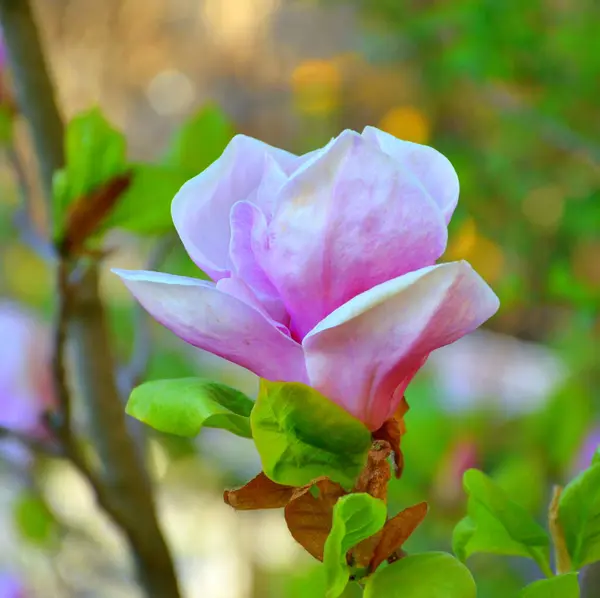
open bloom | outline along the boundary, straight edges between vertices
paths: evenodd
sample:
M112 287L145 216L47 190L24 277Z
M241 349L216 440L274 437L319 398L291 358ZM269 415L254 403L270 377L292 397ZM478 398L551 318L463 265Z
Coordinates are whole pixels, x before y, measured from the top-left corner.
M3 341L0 345L0 424L4 427L36 437L43 438L47 433L42 421L43 412L53 406L53 396L50 372L50 360L47 330L29 313L11 302L3 301L0 304L0 328L3 334ZM4 456L19 462L28 457L21 444L8 439L2 441L0 450Z
M191 344L243 366L269 380L307 382L375 430L394 412L408 384L433 350L454 341L479 326L497 310L499 300L465 261L434 265L446 248L448 223L458 200L459 183L451 163L433 148L399 140L369 126L360 134L347 130L323 148L299 157L245 136L236 136L216 162L182 187L171 205L174 224L191 259L216 282L211 282L147 271L117 271L127 286L154 318Z

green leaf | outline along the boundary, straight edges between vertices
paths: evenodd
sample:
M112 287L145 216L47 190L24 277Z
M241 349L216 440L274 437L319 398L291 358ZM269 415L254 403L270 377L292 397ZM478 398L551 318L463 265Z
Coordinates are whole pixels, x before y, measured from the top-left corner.
M180 127L174 136L170 147L162 164L139 164L133 167L134 176L131 185L120 200L106 226L124 228L140 234L159 234L172 229L171 204L174 197L186 181L204 170L221 155L233 135L233 128L229 120L218 106L210 104L206 106Z
M354 582L350 582L346 587L341 595L341 598L363 598L363 591L361 587L358 583Z
M234 134L232 124L225 114L217 105L208 104L184 124L175 135L166 157L166 164L182 170L188 174L188 178L201 172L220 156Z
M106 223L105 228L116 227L124 228L137 233L148 234L157 234L171 230L173 226L171 216L171 205L173 198L187 179L185 172L180 169L165 166L150 164L138 164L133 167L133 179L128 189L122 196Z
M57 536L57 523L52 513L46 504L39 495L28 491L18 497L13 505L13 513L16 526L22 538L32 544L38 546L48 546Z
M124 136L110 125L98 109L93 109L77 116L68 123L65 138L65 168L55 174L53 185L53 198L54 220L60 232L67 208L77 200L82 198L117 176L127 172L126 143Z
M350 572L346 559L346 553L360 542L378 532L384 526L387 516L387 508L385 503L364 493L358 493L341 497L334 506L332 527L324 547L324 557L323 561L326 573L327 587L326 598L338 598L344 591L348 583Z
M251 416L253 437L260 455L265 474L274 481L285 485L302 486L321 476L325 476L347 487L351 486L365 465L367 454L371 444L371 434L363 424L343 409L310 387L300 383L269 382L263 379L260 385L259 395Z
M126 409L128 414L160 431L187 437L198 435L202 427L223 428L241 437L252 438L249 417L254 403L241 392L222 384L199 378L183 378L179 379L150 381L139 386L132 391Z
M519 594L519 598L580 598L580 591L577 573L570 573L548 579L537 581L523 589Z
M600 560L600 463L596 462L571 481L563 491L559 503L559 521L564 532L567 546L574 568L578 569L587 564Z
M503 490L487 476L478 470L471 469L464 474L463 483L469 497L468 508L468 516L456 526L453 537L453 550L462 561L477 552L528 557L534 559L546 574L550 573L549 556L549 538L547 533L522 506L509 499Z
M476 585L470 572L463 564L449 554L440 552L427 553L411 555L377 571L367 582L365 587L364 598L476 598Z

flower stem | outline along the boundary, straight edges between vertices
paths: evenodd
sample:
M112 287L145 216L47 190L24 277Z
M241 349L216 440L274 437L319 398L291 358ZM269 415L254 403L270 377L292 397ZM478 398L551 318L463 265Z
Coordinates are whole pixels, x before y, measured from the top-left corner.
M560 486L555 486L553 490L553 495L549 510L549 527L554 546L555 556L555 566L557 575L565 574L572 570L572 565L565 538L564 531L559 519L559 503L563 488Z

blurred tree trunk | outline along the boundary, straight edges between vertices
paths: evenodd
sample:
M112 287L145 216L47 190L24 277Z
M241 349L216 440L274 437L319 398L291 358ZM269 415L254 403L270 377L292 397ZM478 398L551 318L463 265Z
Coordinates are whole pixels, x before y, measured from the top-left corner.
M84 264L74 256L66 255L57 247L59 258L57 270L57 299L58 307L55 342L55 379L61 412L57 414L56 434L66 446L74 465L85 475L94 488L99 503L126 537L133 554L138 579L149 598L176 598L180 595L174 566L157 520L151 486L143 461L127 429L123 405L117 389L109 333L98 284L98 263ZM39 166L42 185L50 210L53 174L64 165L64 128L55 99L54 91L29 0L0 0L0 20L4 33L19 108L28 122ZM95 472L78 451L76 438L70 428L70 391L62 357L67 341L73 344L81 393L96 450L101 460L99 471ZM75 265L84 269L84 276L75 283L68 279Z

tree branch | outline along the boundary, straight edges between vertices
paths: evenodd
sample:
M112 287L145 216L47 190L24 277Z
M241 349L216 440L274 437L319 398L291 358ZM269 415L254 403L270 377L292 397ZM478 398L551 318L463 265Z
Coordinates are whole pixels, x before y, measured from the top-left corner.
M19 109L28 121L40 170L42 184L46 197L51 198L53 173L63 165L63 126L55 99L55 95L37 29L28 0L0 0L0 22L2 23L9 65L14 75L14 86Z
M55 323L53 371L60 413L49 420L69 459L93 487L99 504L123 531L133 552L138 578L149 598L176 598L180 595L173 564L157 520L151 488L142 459L127 431L123 407L117 390L109 335L104 308L100 298L98 283L98 264L90 263L79 281L69 280L78 265L77 260L61 243L58 247L57 286L58 303ZM14 78L18 104L29 124L40 169L42 185L50 207L53 175L64 163L64 127L54 97L54 93L29 0L0 0L0 21L4 32L9 63ZM69 389L65 355L67 336L73 345L81 392L96 449L102 463L101 471L97 472L89 465L79 447L71 426L71 394Z
M3 426L0 426L0 439L13 439L35 452L44 454L49 456L58 457L65 456L61 446L19 431L14 429Z

